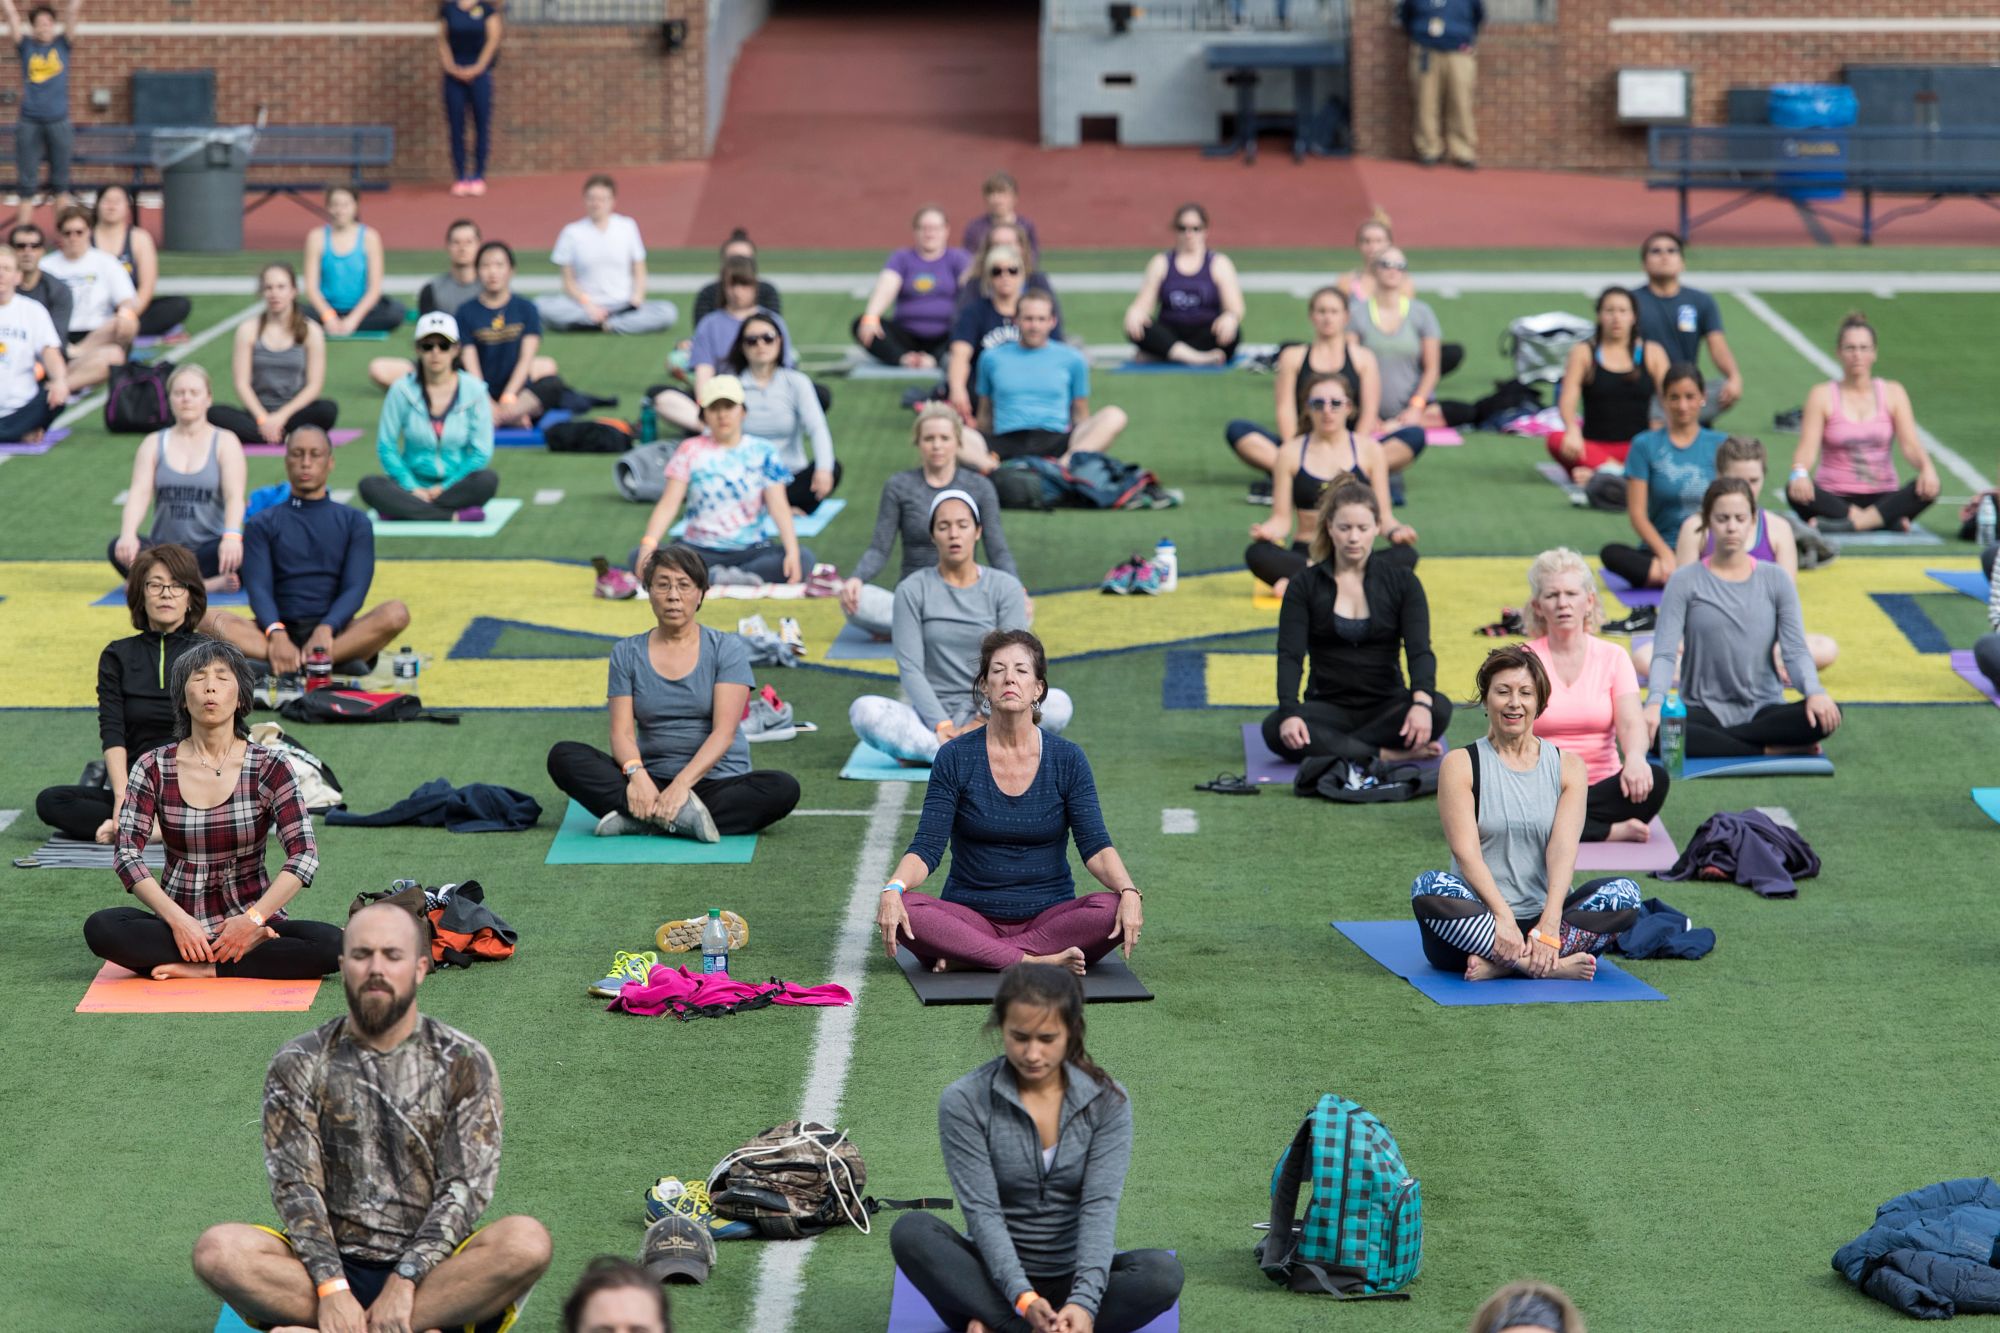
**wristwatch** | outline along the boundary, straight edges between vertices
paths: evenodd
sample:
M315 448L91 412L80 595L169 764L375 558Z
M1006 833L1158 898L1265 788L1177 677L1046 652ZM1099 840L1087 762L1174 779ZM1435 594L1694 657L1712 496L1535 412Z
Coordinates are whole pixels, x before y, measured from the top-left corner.
M415 1262L407 1258L398 1262L394 1270L395 1276L400 1277L414 1284L420 1281L425 1275L425 1270Z

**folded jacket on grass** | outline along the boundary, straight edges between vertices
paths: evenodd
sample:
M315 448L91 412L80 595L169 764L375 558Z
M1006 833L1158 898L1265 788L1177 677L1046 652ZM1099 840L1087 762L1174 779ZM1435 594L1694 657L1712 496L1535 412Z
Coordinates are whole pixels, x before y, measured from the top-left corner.
M684 967L654 965L646 982L629 982L607 1008L612 1011L653 1017L671 1011L677 1018L717 1017L774 1005L791 1006L844 1006L852 1003L852 995L843 987L831 983L802 988L775 979L759 985L731 979L727 974L692 974Z

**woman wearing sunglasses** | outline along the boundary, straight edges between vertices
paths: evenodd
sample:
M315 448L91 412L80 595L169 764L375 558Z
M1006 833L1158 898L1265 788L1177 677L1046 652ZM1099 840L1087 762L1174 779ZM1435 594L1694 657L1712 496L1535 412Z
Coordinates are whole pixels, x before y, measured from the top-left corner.
M1244 312L1244 299L1232 260L1207 246L1208 216L1203 206L1189 202L1176 211L1174 249L1156 255L1147 263L1140 290L1123 317L1126 335L1146 357L1194 366L1225 366L1234 354Z
M1282 597L1287 584L1309 564L1310 541L1293 541L1295 514L1316 512L1328 486L1348 474L1373 493L1380 514L1391 515L1382 531L1391 544L1379 558L1412 569L1418 562L1416 530L1394 518L1389 496L1388 471L1381 444L1350 429L1356 410L1351 385L1343 374L1329 373L1312 376L1303 395L1309 430L1279 448L1272 472L1272 517L1249 528L1252 541L1244 556L1250 570Z
M809 376L787 365L789 348L777 317L761 310L743 320L733 347L724 359L724 372L739 378L744 392L743 433L769 440L778 447L779 461L793 475L786 494L794 512L811 513L837 486L841 472L825 416ZM811 468L807 466L806 440L811 442Z
M378 425L377 453L385 474L363 477L357 486L363 501L383 519L477 522L485 518L484 506L497 492L498 476L489 466L495 448L492 403L483 380L457 367L459 332L456 318L439 310L423 316L416 325L418 371L389 388Z
M952 333L947 375L948 400L968 425L975 419L971 392L972 376L979 356L996 345L1020 340L1016 322L1019 299L1026 288L1027 261L1022 250L997 245L990 247L978 294L960 313ZM975 463L985 455L983 440L974 432L966 432L967 441L979 441L978 454L963 457L966 462ZM1058 343L1064 339L1059 316L1050 338Z
M1444 371L1441 325L1429 304L1410 295L1407 257L1393 245L1379 253L1371 265L1375 294L1351 305L1355 338L1376 355L1380 375L1379 412L1385 433L1382 437L1391 470L1401 472L1424 449L1424 429L1446 424L1435 406L1436 389Z

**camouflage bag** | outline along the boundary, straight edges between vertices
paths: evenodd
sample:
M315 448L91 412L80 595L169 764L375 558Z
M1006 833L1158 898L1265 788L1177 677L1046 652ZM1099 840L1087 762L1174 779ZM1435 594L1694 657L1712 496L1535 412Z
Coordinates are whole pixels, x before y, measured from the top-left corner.
M715 1216L752 1225L761 1238L790 1239L816 1235L844 1223L869 1233L871 1215L884 1209L952 1209L950 1198L876 1199L865 1195L866 1169L861 1155L845 1134L810 1121L791 1121L766 1130L724 1157L710 1174L707 1184Z

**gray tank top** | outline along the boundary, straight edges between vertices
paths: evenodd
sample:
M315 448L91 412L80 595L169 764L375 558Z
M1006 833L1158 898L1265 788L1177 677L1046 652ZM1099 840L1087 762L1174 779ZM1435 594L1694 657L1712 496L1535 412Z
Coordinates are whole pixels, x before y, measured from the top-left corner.
M1546 855L1561 790L1561 752L1544 739L1536 766L1523 774L1507 767L1485 736L1474 743L1473 757L1478 773L1478 827L1482 858L1504 900L1518 919L1540 915L1548 895ZM1463 879L1465 874L1454 856L1452 870Z
M202 465L192 472L175 471L168 458L166 430L154 436L159 453L155 479L154 520L150 536L153 543L176 543L193 548L220 537L225 518L217 450L218 431L211 432L207 453Z
M251 385L256 398L265 410L274 410L295 398L301 391L306 379L307 353L304 345L296 343L290 348L279 350L269 349L261 342L261 334L253 343L251 363Z

